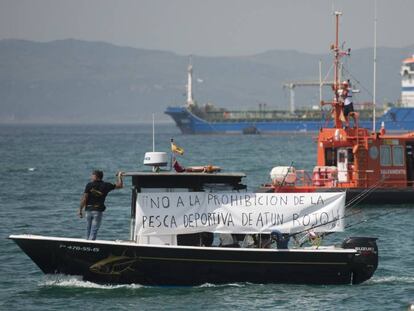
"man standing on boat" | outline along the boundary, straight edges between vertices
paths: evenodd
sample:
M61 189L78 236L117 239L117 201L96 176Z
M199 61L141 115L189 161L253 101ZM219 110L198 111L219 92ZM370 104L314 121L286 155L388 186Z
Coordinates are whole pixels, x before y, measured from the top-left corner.
M103 172L99 170L94 170L91 175L91 181L86 185L83 196L82 196L78 213L79 217L83 218L83 208L86 212L87 228L86 240L95 240L102 220L102 215L106 207L104 203L107 195L112 190L121 188L123 187L122 172L118 172L116 184L109 183L103 181Z
M341 96L343 97L344 103L344 115L347 129L348 128L350 127L349 118L350 115L354 118L354 109L353 105L352 96L352 89L348 81L343 81L342 86L342 92ZM354 123L355 123L355 119L354 119Z

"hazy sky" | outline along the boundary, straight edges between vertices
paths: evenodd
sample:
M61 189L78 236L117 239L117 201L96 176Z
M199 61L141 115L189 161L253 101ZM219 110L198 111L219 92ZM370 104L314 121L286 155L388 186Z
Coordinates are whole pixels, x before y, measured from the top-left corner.
M172 51L184 55L190 54L216 56L221 55L240 55L253 54L275 49L292 49L314 53L326 53L333 38L333 9L343 11L342 28L342 41L346 41L348 47L355 49L373 46L374 12L374 0L194 0L83 0L0 0L0 39L15 38L43 41L71 38L95 41L103 41L125 46ZM414 0L377 0L378 22L378 46L402 47L414 44L413 25Z

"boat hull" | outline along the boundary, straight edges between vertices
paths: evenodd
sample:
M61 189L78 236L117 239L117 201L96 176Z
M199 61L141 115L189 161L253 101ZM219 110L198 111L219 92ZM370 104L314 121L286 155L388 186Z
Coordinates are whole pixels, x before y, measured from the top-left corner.
M61 274L81 276L84 280L108 284L127 284L134 283L146 285L198 285L206 283L219 284L237 282L268 283L325 284L357 284L369 279L376 269L378 257L375 249L375 258L365 257L354 249L289 249L285 250L269 249L255 249L202 247L139 245L130 242L112 241L95 241L24 235L9 236L39 267L46 274Z
M332 125L332 120L328 122L324 120L307 119L291 120L287 119L267 120L260 119L250 120L226 120L211 122L205 120L197 116L184 107L168 107L165 113L171 116L182 133L187 134L248 134L288 132L315 132L320 130L320 128ZM384 115L377 119L376 128L379 129L384 122L386 130L401 132L414 130L414 108L390 108ZM359 127L364 128L372 128L372 120L360 120Z
M395 188L391 189L376 189L371 192L365 196L367 189L357 188L359 189L348 189L346 199L347 202L352 202L356 201L362 204L407 204L414 203L414 188L409 188L399 189ZM338 189L333 188L332 191L338 191Z

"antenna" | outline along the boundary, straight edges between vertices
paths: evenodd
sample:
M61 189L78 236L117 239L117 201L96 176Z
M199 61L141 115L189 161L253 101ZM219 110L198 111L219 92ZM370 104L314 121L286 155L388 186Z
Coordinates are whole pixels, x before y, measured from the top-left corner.
M153 151L151 152L146 152L144 158L143 164L148 166L152 166L152 171L155 172L159 172L160 170L160 166L166 166L168 162L167 159L167 153L163 152L155 152L155 121L154 112L152 115L152 137Z
M374 3L374 54L373 75L373 131L375 134L376 130L376 73L377 53L377 0L375 0Z
M153 148L153 152L155 152L155 123L154 112L152 115L152 136Z
M319 103L322 103L322 89L323 85L322 76L322 62L323 61L319 60L319 85L320 83L319 88L319 96L320 98Z

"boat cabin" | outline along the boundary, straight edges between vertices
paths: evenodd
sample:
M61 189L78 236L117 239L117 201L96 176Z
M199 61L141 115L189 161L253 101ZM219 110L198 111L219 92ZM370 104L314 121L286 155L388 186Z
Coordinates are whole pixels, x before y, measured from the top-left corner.
M312 172L293 168L289 168L289 174L283 173L281 178L273 178L271 173L272 185L264 185L264 190L271 188L279 192L314 191L318 189L330 188L341 189L404 189L412 193L414 189L414 132L403 134L386 134L384 129L373 134L366 128L350 128L346 129L334 128L321 128L317 140L317 162ZM276 167L272 170L286 168L287 167Z
M179 173L168 171L162 171L160 172L136 172L126 173L125 176L132 176L132 182L131 219L131 234L130 239L140 244L165 245L211 246L213 239L213 234L205 232L188 234L166 235L148 235L142 236L137 232L136 225L136 212L138 195L148 193L170 193L177 192L181 193L190 192L236 192L247 189L246 185L242 184L242 180L246 175L243 173L188 173L187 172Z
M386 134L384 129L378 133L370 133L366 128L340 129L331 129L325 128L320 131L318 139L317 156L317 165L313 172L312 179L313 185L321 187L370 187L380 183L382 187L388 188L409 187L413 187L414 171L414 158L413 154L414 144L414 133L410 133L405 135L397 134Z

